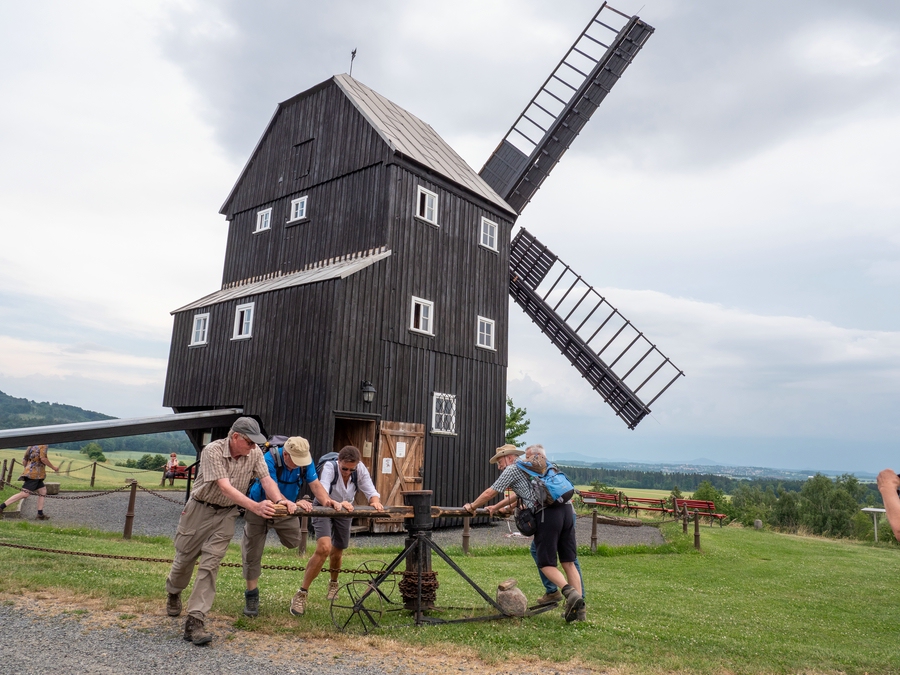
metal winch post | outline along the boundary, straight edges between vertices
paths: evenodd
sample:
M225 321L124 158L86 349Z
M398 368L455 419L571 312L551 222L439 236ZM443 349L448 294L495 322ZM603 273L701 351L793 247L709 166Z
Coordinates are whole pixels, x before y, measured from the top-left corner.
M431 540L433 527L432 511L431 507L433 491L429 490L403 492L404 504L413 508L412 517L404 519L404 525L407 532L405 546L408 550L406 557L406 567L403 579L399 584L404 603L404 608L418 612L428 609L433 609L435 605L437 585L436 577L432 571L431 548L421 540Z

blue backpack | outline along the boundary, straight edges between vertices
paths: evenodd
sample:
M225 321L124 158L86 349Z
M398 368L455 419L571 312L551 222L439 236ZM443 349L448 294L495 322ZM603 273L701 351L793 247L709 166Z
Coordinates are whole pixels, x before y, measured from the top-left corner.
M574 495L574 486L564 474L551 464L543 475L533 471L528 463L517 460L516 465L531 477L531 483L535 498L540 508L568 502Z

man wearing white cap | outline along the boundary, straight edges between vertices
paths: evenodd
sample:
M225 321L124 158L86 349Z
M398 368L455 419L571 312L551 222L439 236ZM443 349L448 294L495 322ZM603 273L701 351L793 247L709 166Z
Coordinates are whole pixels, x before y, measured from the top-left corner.
M270 439L268 452L264 454L270 477L275 481L286 500L289 514L294 514L297 505L304 511L311 511L312 503L302 498L306 493L301 493L301 488L304 483L323 506L331 507L333 503L318 478L311 456L307 439L298 436L286 439L282 436ZM259 614L259 597L258 582L261 572L261 561L269 527L274 528L283 546L290 549L299 547L301 534L299 517L290 517L267 520L249 511L245 515L245 521L241 545L243 574L246 583L244 615L254 617ZM261 502L266 498L260 482L254 480L247 495L254 501ZM282 447L276 440L284 442Z
M188 603L188 613L183 638L198 646L208 644L213 637L203 629L206 616L213 604L218 569L234 534L238 505L263 518L270 518L274 513L273 503L286 503L276 483L270 476L259 444L266 442L255 419L242 416L235 421L226 437L208 444L201 452L198 471L189 500L182 513L174 541L176 555L166 581L167 599L167 614L172 617L179 616L182 610L181 593L190 582L196 561L200 560L195 581ZM245 495L253 477L259 478L268 499L256 503Z

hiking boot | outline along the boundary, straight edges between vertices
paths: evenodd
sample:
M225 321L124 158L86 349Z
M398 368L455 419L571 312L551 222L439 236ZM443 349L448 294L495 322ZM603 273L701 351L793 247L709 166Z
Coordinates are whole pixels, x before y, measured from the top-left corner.
M328 590L326 595L326 599L330 601L334 600L337 596L339 591L339 582L335 581L329 581Z
M293 597L290 607L290 613L295 616L302 616L305 612L308 593L307 591L299 590Z
M45 514L37 514L37 519L40 520L49 520L49 516L48 516Z
M212 636L205 631L203 621L192 616L188 616L185 623L184 635L184 639L191 642L197 646L208 644L212 640Z
M582 608L576 612L576 616L575 621L582 621L580 622L586 621L586 607L582 605Z
M180 615L182 611L182 602L179 594L167 593L166 611L168 616L172 617L176 617Z
M259 589L255 589L252 591L245 591L245 606L243 610L243 615L250 617L256 617L259 613Z
M551 593L547 593L542 596L537 600L536 604L540 606L540 605L544 605L555 604L563 600L563 596L561 591L558 589Z
M577 617L578 611L583 609L585 605L583 598L573 587L568 585L563 588L562 592L566 599L564 608L563 617L567 622L573 622Z

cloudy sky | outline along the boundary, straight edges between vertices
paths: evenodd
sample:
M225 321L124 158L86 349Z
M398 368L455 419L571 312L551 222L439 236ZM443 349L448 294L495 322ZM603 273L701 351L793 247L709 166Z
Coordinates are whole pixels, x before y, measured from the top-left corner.
M733 3L704 0L618 0L615 7L639 15L657 31L519 221L602 292L687 374L655 403L653 415L630 432L515 306L511 310L509 392L533 420L528 439L555 452L640 461L677 461L705 457L721 463L804 469L871 471L900 464L900 314L900 188L900 4L859 0ZM349 68L350 50L358 48L353 76L425 120L477 169L595 11L597 0L394 2L50 2L0 3L0 223L0 390L17 397L68 403L118 416L159 414L173 309L219 288L227 227L219 209L278 102Z

